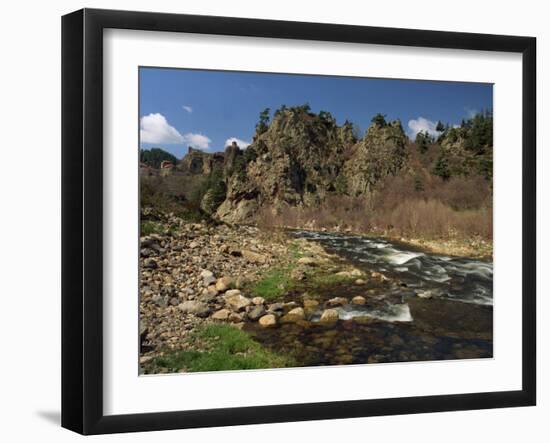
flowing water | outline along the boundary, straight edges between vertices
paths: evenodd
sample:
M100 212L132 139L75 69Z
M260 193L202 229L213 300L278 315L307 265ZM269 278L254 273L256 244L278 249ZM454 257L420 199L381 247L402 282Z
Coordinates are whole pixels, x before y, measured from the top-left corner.
M319 309L309 314L308 321L301 324L284 324L272 329L261 329L256 324L247 327L257 340L275 351L293 355L299 366L472 358L492 358L493 302L493 263L467 258L461 258L424 252L399 243L372 237L307 231L291 231L292 236L318 242L329 252L336 254L365 273L379 272L388 278L381 281L371 278L366 286L343 283L326 288L319 288L315 294L322 303ZM350 298L357 295L365 296L368 302L364 305L347 304L338 308L340 319L336 325L328 326L317 323L323 310L323 302L334 297ZM302 294L288 293L286 301L296 300Z

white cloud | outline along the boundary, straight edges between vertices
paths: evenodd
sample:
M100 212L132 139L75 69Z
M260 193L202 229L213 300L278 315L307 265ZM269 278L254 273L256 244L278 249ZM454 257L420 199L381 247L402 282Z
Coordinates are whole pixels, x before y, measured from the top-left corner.
M193 112L193 108L192 107L187 105L183 105L182 107L186 112L191 113Z
M237 138L235 137L231 137L226 140L224 146L228 146L230 145L235 141L240 148L243 149L244 149L250 145L251 143Z
M210 147L211 139L206 136L202 134L194 133L187 133L183 135L183 142L188 145L192 146L194 148L202 150L208 150Z
M179 132L179 131L169 124L164 116L159 113L152 113L148 115L140 118L140 140L144 143L154 143L175 144L184 142L184 137Z
M413 119L408 122L408 126L410 130L409 135L414 139L419 132L423 131L428 133L433 136L438 136L439 132L435 129L438 122L434 122L423 117L418 117L417 119Z
M140 139L142 143L165 144L182 144L189 145L197 149L206 150L210 148L211 139L202 134L196 133L186 133L182 135L177 129L170 125L164 116L159 113L152 113L148 115L140 118Z

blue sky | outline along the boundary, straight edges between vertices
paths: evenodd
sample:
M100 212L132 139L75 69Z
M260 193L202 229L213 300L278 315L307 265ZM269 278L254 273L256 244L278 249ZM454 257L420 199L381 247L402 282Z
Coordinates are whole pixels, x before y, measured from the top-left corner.
M481 110L492 110L493 102L492 85L488 84L318 76L152 68L140 68L140 139L142 148L160 147L181 158L187 151L189 145L208 152L222 151L229 140L236 139L242 148L251 142L260 111L270 107L272 112L283 104L291 106L309 103L314 113L323 110L331 112L340 125L347 119L358 125L362 132L367 129L373 116L379 112L386 115L389 120L400 119L409 136L413 136L420 130L434 131L435 123L439 120L453 125Z

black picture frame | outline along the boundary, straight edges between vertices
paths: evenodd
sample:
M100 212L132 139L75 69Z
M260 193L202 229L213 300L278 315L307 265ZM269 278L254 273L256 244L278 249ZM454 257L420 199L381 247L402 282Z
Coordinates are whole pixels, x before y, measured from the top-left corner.
M62 426L82 434L95 434L310 420L524 406L536 404L536 38L525 37L401 29L204 16L84 9L64 16L62 20ZM522 322L522 390L493 392L299 404L290 404L106 416L103 412L102 274L103 166L102 138L103 134L103 30L107 28L291 39L507 52L522 54L523 73L522 146L523 170Z

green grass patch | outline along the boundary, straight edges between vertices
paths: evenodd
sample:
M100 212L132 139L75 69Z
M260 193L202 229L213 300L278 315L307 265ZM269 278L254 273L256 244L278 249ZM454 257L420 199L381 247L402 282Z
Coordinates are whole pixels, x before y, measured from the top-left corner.
M209 324L201 327L194 333L193 340L197 349L204 348L208 350L178 351L171 351L160 357L155 357L145 372L150 373L155 373L161 368L165 368L172 372L176 372L182 369L188 372L199 372L229 370L258 369L287 367L292 365L291 359L286 356L281 356L265 349L245 332L240 330L233 326L224 324Z
M255 296L259 296L264 298L267 300L273 300L285 294L294 287L294 282L290 275L294 265L289 265L287 266L282 266L273 268L265 273L262 278L254 283L250 289L250 292Z

